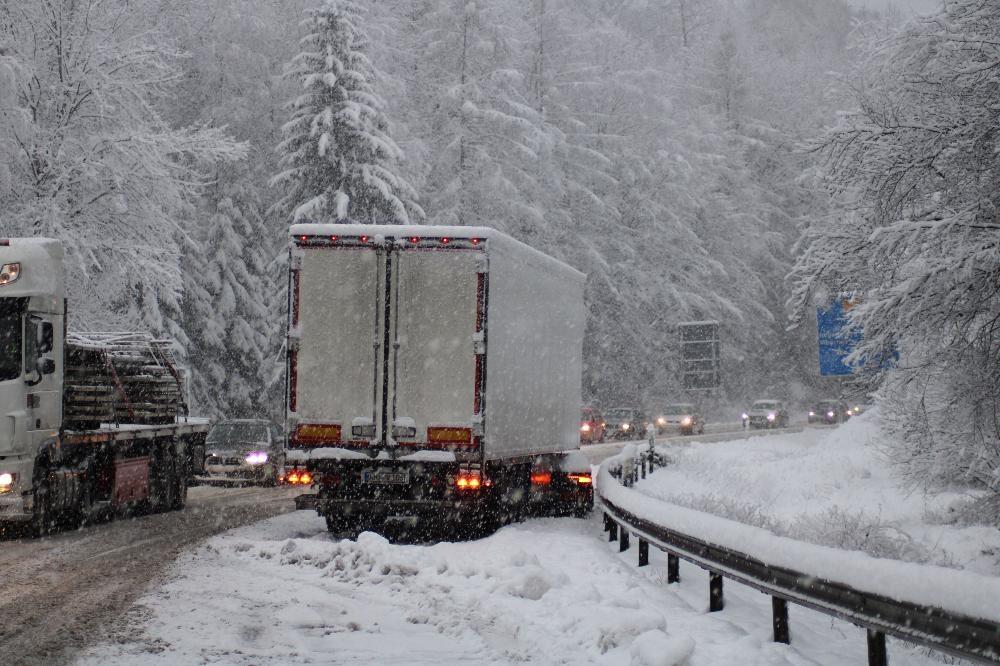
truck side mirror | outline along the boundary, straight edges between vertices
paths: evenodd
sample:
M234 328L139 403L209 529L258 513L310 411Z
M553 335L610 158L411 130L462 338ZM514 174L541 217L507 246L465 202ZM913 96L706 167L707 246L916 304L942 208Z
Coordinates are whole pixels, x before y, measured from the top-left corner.
M54 346L54 330L52 322L42 322L41 326L38 332L38 346L37 350L39 354L44 354L52 351Z

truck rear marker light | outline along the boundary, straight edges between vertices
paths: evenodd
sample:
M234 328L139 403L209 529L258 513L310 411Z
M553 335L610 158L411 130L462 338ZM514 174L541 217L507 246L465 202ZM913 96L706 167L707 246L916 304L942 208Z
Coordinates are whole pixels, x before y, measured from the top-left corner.
M363 243L367 243L369 240L369 236L365 235L364 235L360 237L360 242Z
M339 237L335 235L331 235L333 236L330 236L330 241L333 242L337 242L337 241Z
M480 239L478 238L472 238L470 241L472 245L477 245L480 243Z
M532 471L531 476L531 481L532 485L549 485L552 480L552 475L550 471L546 470L539 471Z
M455 485L459 490L468 491L474 491L491 485L489 481L482 479L479 473L474 471L460 472L455 479Z
M298 424L293 435L293 442L302 444L339 443L341 439L342 427L338 424Z
M352 428L352 437L372 439L375 437L375 425L354 425Z
M448 237L443 237L440 239L440 243L443 244L449 244L450 242L450 238Z
M592 485L592 478L590 474L569 474L568 477L569 479L579 485Z
M418 237L414 236L409 238L410 243L415 244L417 244L422 240Z
M427 428L428 443L445 444L471 444L472 440L472 432L471 428L455 427L432 427Z

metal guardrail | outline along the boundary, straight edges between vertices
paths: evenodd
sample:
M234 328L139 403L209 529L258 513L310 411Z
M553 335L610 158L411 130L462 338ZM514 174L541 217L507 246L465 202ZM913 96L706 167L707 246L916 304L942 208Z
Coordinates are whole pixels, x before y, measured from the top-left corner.
M770 565L748 554L712 544L695 536L682 533L624 510L605 498L598 489L604 512L604 528L609 534L609 541L618 540L621 553L630 548L630 533L638 538L638 566L649 565L649 544L668 554L668 584L680 582L679 561L683 559L709 572L709 592L710 612L724 609L723 578L728 578L771 595L774 642L790 643L787 603L792 602L850 622L867 630L869 666L887 666L888 659L885 639L887 635L961 657L985 663L1000 664L1000 622L996 619L976 618L934 607L893 599L833 581L818 578L808 573ZM612 475L628 488L654 469L660 461L654 453L644 451L639 457L619 467Z

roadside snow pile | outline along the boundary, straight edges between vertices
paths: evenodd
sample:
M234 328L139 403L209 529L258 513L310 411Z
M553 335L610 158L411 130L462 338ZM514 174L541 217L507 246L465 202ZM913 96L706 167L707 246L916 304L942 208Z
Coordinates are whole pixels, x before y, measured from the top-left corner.
M971 497L956 491L930 494L907 491L901 487L888 460L879 445L878 413L874 409L834 429L807 429L801 433L773 435L722 443L677 445L665 448L672 464L637 484L636 489L652 497L768 530L781 536L842 549L862 551L872 556L965 569L991 575L1000 574L1000 531L989 527L954 524L961 505Z
M396 545L373 533L363 533L356 542L332 539L314 513L301 511L216 537L174 566L174 579L142 601L155 618L138 637L133 634L95 650L81 661L86 664L291 663L449 664L470 660L480 663L598 663L667 666L683 664L694 648L692 639L670 637L664 613L664 591L655 584L640 586L641 578L600 540L600 532L593 521L543 520L508 528L482 541L428 545ZM655 646L669 646L669 652L653 658Z

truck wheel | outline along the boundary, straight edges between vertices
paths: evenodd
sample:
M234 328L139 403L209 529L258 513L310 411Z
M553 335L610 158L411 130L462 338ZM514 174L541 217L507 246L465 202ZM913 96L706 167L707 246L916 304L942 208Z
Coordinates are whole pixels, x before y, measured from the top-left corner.
M181 473L183 470L178 469L175 461L174 469L173 482L174 489L172 502L168 508L172 510L180 510L184 508L186 502L188 487L188 475L185 473Z
M54 516L51 504L51 495L49 486L47 482L42 482L35 488L33 510L31 522L31 531L34 536L40 537L46 535L52 530L54 521Z

